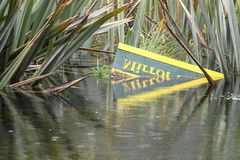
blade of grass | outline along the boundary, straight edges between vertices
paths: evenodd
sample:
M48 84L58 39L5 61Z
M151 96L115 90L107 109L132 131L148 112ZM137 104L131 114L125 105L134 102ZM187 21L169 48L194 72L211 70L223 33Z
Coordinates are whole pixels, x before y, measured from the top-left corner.
M9 3L9 0L2 0L0 4L0 17L3 17L5 11Z
M40 1L42 2L37 5L40 5L35 13L35 14L32 15L32 20L36 19L39 21L34 21L33 25L32 26L30 37L31 38L40 30L43 25L44 25L45 21L49 15L49 14L53 8L55 4L56 3L52 0L50 1L42 0L44 1Z
M236 68L236 72L240 73L240 46L239 44L240 40L240 36L238 23L236 15L235 8L233 0L222 0L222 2L224 6L228 17L227 17L229 25L231 38L232 39L232 43L234 48L235 62Z
M43 90L42 92L47 93L54 93L59 94L59 93L64 91L65 90L69 88L77 83L78 83L83 80L91 76L92 73L89 73L84 76L75 80L68 82L60 86L55 87L50 89Z
M224 56L224 54L220 48L219 48L216 37L214 31L214 30L211 24L210 17L206 9L206 3L203 1L199 1L200 6L204 19L206 23L207 29L212 43L215 55L219 64L221 70L224 74L226 80L230 80L228 78L228 65L226 60Z
M195 22L195 18L194 7L192 1L190 1L191 15L192 15L191 18L192 18L191 21L192 22L191 25L192 36L194 44L194 52L197 59L201 64L202 62L202 57L200 53L199 52L198 43L197 34L195 29L196 27Z
M125 33L124 35L124 26L122 25L120 26L118 26L118 40L120 43L124 43L125 39L124 38ZM117 15L117 20L123 20L124 18L124 13L123 12ZM118 8L124 5L124 0L118 0Z
M33 82L41 80L45 78L53 75L57 73L54 72L52 72L50 73L36 77L25 80L17 83L12 84L8 87L13 88L17 88L27 84L33 83Z
M115 52L107 51L101 50L90 48L85 48L81 47L77 50L92 52L104 53L109 54L115 54Z
M20 4L16 3L14 7L13 9L12 7L12 9L7 16L6 23L5 21L4 25L0 31L0 56L2 53L3 48L4 48L9 36L11 31L12 31L14 22L15 22L19 7L18 5Z
M189 50L188 49L184 44L179 38L172 30L165 21L165 24L170 32L182 46L188 54L193 60L201 70L207 79L209 83L211 86L215 86L216 84L215 82L211 77L205 70L198 61L193 55L191 51Z
M42 45L44 42L44 40L48 34L52 26L51 24L56 20L59 15L64 9L71 1L68 1L62 0L59 4L54 13L48 20L41 29L33 38L22 51L18 56L11 64L0 77L0 89L3 89L9 82L11 80L14 82L18 81L28 67L31 62L36 55L38 50Z
M134 46L138 46L139 38L140 33L144 22L144 17L146 8L147 0L141 0L141 1L138 8L136 17L135 18L135 19L132 29L131 37L129 43L130 45Z
M125 24L133 21L133 17L129 17L129 18L117 21L110 22L103 25L93 34L100 34L106 32L110 29L117 27L121 25L124 25Z
M167 9L161 1L162 8L164 9L164 14L165 12L170 20L170 22L176 33L174 33L174 32L167 23L165 20L164 22L166 26L170 32L176 39L181 45L185 50L187 53L196 64L201 70L207 79L210 85L215 86L215 83L211 77L205 70L202 66L194 56L192 53L194 53L190 50L192 49L188 46L188 44L185 39L183 35L177 25L172 18Z
M130 7L127 5L126 5L122 7L117 9L101 18L92 24L88 26L88 27L83 30L79 31L80 33L76 39L76 41L75 39L68 48L66 53L62 59L61 60L56 67L58 67L67 61L73 54L89 37L101 26L109 19L114 16L124 11Z
M64 43L57 47L53 54L48 57L41 66L34 74L33 77L48 73L52 71L62 58L64 55L69 44L70 44L71 40L76 34L77 31L84 25L86 21L88 16L86 15L84 19L83 18L81 24L80 22L76 29L72 31L70 35L68 35L67 39Z
M168 24L172 25L170 26L173 27L176 33L176 34L181 41L188 50L191 51L191 49L188 43L184 37L184 36L177 25L168 11L168 10L165 5L161 2L161 0L160 1L161 5L164 12L165 19L169 18L168 19Z
M191 24L195 23L194 18L192 18L192 16L187 9L187 8L182 1L183 0L178 0L183 8L188 18L191 23ZM200 32L200 28L196 25L195 26L194 24L195 28L194 27L195 31L197 34L202 44L207 45L207 44L201 31ZM195 10L192 10L192 15L194 12L193 11Z
M125 17L126 18L130 16L131 16L131 15L136 8L138 7L141 0L138 0L133 6L130 11L129 11Z
M29 0L24 2L26 2L26 4L24 10L22 11L23 13L22 17L18 17L20 18L20 25L18 26L17 27L18 30L17 33L20 33L18 37L16 37L17 39L17 46L20 46L24 44L26 36L26 34L28 31L30 23L31 13L34 3L34 0Z

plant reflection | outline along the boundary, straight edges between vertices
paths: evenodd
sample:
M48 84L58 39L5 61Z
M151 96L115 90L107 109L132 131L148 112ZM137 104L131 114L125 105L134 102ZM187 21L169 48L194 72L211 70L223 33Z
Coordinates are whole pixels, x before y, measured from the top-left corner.
M233 84L227 85L221 82L212 92L207 92L209 91L206 85L200 87L175 91L164 95L160 95L146 101L143 99L137 103L121 103L113 97L113 90L110 82L93 79L86 80L66 91L59 97L51 95L37 93L9 92L6 94L1 94L0 119L0 134L1 138L0 149L0 159L239 159L240 139L240 114L239 101L234 101L229 98L230 94L238 95L240 80L236 79ZM123 97L130 101L128 96Z

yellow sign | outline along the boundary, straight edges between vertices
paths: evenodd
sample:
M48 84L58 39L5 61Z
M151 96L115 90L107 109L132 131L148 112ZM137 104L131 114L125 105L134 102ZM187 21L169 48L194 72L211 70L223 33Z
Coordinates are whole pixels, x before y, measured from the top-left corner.
M124 44L119 43L119 45L114 63L112 67L112 73L115 74L119 73L127 75L131 77L160 77L169 79L170 78L185 77L198 78L202 78L205 76L204 75L198 66L191 64L190 64L177 60L164 56L150 52L137 48ZM206 69L205 69L208 74L215 80L224 78L224 75L221 73Z

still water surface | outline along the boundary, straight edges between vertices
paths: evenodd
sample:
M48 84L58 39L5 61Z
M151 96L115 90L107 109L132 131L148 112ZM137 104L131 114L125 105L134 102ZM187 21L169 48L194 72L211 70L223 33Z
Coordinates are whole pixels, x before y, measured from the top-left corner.
M83 81L66 91L59 97L51 95L30 93L18 93L14 92L1 95L0 116L0 160L17 159L23 160L27 159L62 160L72 159L77 160L121 160L154 160L158 159L165 160L206 160L210 159L217 160L236 160L240 159L240 102L237 95L238 95L239 86L235 85L224 86L222 82L213 90L209 96L205 96L208 88L206 84L199 87L174 92L152 98L129 101L122 101L116 98L116 92L114 95L114 88L109 80L102 80L90 78Z

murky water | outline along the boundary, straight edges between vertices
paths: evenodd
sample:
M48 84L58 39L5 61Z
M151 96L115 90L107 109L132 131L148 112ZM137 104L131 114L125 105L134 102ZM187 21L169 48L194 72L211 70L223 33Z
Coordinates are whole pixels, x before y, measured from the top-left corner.
M60 159L113 160L154 160L158 159L167 160L206 160L211 159L222 160L240 160L240 101L238 97L239 84L225 86L221 83L213 90L209 96L205 96L208 88L206 84L196 88L176 90L171 91L167 90L157 92L153 89L145 94L146 98L142 95L138 98L139 92L135 95L129 97L120 93L113 93L121 90L117 87L113 87L110 81L89 78L64 92L61 97L57 96L31 93L10 93L1 95L0 118L0 160L17 159L23 160L27 159L62 160ZM116 95L121 95L118 99Z

